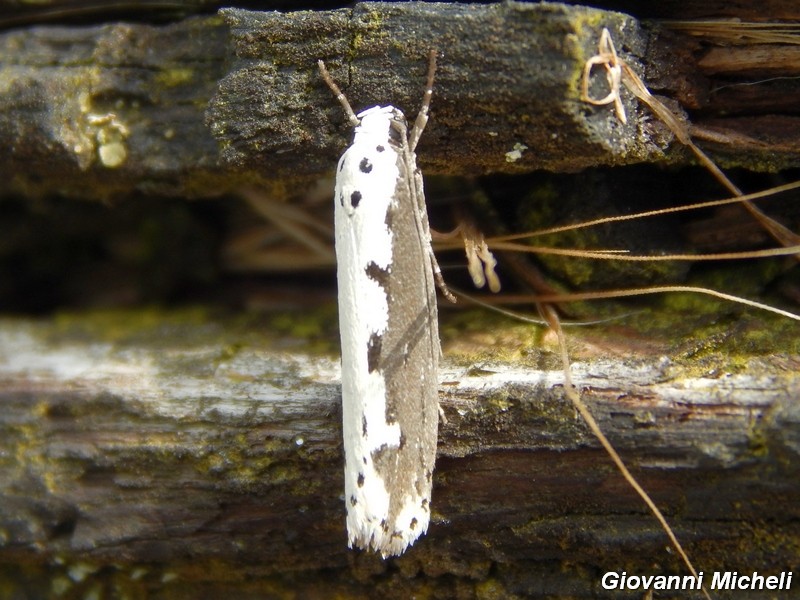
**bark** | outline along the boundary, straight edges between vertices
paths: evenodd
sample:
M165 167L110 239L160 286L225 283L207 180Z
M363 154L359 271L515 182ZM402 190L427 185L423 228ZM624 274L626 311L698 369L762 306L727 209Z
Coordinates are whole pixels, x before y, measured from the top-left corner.
M42 321L4 320L0 326L0 533L0 563L9 589L48 590L60 586L74 594L93 588L156 597L197 597L230 593L237 597L262 597L290 591L305 597L349 596L402 598L426 590L435 595L474 597L490 587L503 596L620 597L597 589L600 575L610 570L644 573L685 572L666 548L666 538L561 395L563 378L550 345L508 342L510 331L497 334L518 359L468 355L464 338L450 339L440 380L440 396L447 423L442 423L433 496L434 521L429 531L405 556L388 562L346 549L342 488L338 370L336 357L295 350L265 324L210 320L199 314L142 313L140 318L89 314ZM798 355L763 355L709 369L707 360L645 351L640 359L618 358L607 350L576 362L573 375L603 429L665 513L699 569L780 570L797 564L800 428Z

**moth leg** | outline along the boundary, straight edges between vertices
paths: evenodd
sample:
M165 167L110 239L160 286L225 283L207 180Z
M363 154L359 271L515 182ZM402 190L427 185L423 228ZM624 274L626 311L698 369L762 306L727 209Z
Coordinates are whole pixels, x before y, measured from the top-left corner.
M429 65L427 77L426 87L420 109L409 135L409 139L408 143L410 151L414 152L419 140L428 120L428 114L432 96L432 88L436 69L437 49L431 49L429 53Z
M468 271L476 287L481 288L488 283L489 289L495 293L500 292L501 284L495 269L497 261L488 246L483 235L471 221L463 220L460 225L468 264Z
M420 171L416 170L413 175L414 179L414 190L417 218L417 225L420 235L426 246L430 259L434 280L444 296L451 302L455 303L456 299L445 283L437 260L431 245L431 234L427 216L427 208L425 204L422 177ZM429 65L426 86L420 110L416 118L415 122L408 135L408 141L404 151L408 165L415 165L414 151L428 120L428 114L432 96L432 88L436 69L437 49L431 49L429 53Z
M442 273L431 244L431 231L427 216L427 209L425 201L422 176L419 170L414 173L413 192L414 198L417 228L421 239L425 245L425 249L430 258L431 267L435 283L447 300L453 303L457 302L456 298L449 289L444 280Z
M458 236L462 238L468 263L468 271L476 288L483 288L488 282L491 292L500 292L501 284L495 269L497 261L487 244L483 235L469 218L462 216L458 224L451 232L441 232L431 229L431 238L437 240L450 240Z
M424 205L424 197L421 190L421 177L417 173L416 182L418 189L417 196L419 204L417 208L417 226L420 231L420 237L424 241L430 260L434 281L437 286L448 301L452 303L456 303L457 299L449 289L444 280L441 269L432 247L431 242L431 232L427 217L426 207Z
M447 300L454 304L458 301L449 289L443 278L440 266L431 247L429 245L429 254L435 283Z

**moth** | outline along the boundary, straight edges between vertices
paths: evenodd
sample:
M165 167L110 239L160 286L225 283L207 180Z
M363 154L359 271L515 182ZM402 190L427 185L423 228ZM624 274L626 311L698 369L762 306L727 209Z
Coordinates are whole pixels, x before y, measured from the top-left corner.
M439 415L438 388L439 342L435 283L445 290L432 248L421 173L417 166L415 149L427 122L436 63L436 51L430 51L426 90L416 120L410 128L402 111L392 106L374 106L356 115L320 59L318 65L322 77L338 99L354 129L354 139L337 164L335 191L335 240L342 363L343 432L345 456L345 494L349 546L377 551L384 557L398 555L428 530L430 507Z

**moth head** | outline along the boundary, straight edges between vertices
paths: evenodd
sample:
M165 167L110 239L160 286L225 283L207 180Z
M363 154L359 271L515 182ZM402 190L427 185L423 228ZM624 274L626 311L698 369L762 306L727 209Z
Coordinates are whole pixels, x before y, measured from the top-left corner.
M402 111L392 106L376 106L360 112L357 116L360 121L359 125L355 129L355 135L363 134L367 136L378 136L384 139L389 139L397 137L398 124L402 125L402 130L405 130L407 126L405 117Z

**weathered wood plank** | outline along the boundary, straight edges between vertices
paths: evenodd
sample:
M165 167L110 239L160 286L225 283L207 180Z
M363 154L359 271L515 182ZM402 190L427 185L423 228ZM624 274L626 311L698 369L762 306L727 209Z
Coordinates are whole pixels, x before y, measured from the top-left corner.
M18 565L3 577L15 585L34 573L42 585L82 589L76 573L107 589L190 589L201 595L215 589L257 594L281 588L320 594L331 585L350 594L387 585L386 598L400 598L420 589L474 590L490 584L514 593L594 597L599 575L608 570L682 572L666 550L665 538L560 394L562 377L547 342L541 351L530 338L514 354L529 357L518 363L465 357L463 340L450 345L440 387L444 413L434 491L434 520L430 532L391 568L374 556L347 551L342 500L338 367L334 357L285 352L286 344L267 329L191 316L147 313L127 327L106 316L0 322L0 564ZM732 372L693 372L675 355L670 359L651 354L636 360L603 356L575 364L575 377L605 431L665 512L700 568L779 570L797 562L800 431L798 360L796 356L754 357ZM409 580L420 569L430 577Z
M442 53L435 88L434 125L426 132L419 158L428 173L469 174L492 172L520 172L534 168L573 170L602 162L634 162L661 157L662 149L646 137L638 137L635 124L624 127L611 123L605 111L594 111L577 98L585 60L595 52L600 29L608 25L635 55L642 56L646 40L634 20L618 13L606 13L583 7L547 4L499 4L484 6L455 4L361 3L352 10L288 15L231 10L223 11L231 27L238 63L222 83L209 111L215 135L224 143L223 158L245 166L277 161L296 172L324 170L350 134L337 104L319 93L325 91L315 70L302 67L318 58L327 60L334 76L344 83L350 102L357 107L394 103L411 114L419 103L427 50L436 46ZM505 156L518 142L532 149L513 164ZM303 148L303 166L295 164L292 148ZM253 113L251 101L258 97L268 99Z
M4 173L2 191L30 196L58 192L90 199L113 199L118 195L131 193L201 195L203 181L218 180L222 174L217 162L217 145L202 121L203 111L224 72L227 47L227 28L219 17L189 19L164 27L124 23L86 27L39 27L0 34L0 169Z
M630 121L623 126L606 107L590 107L578 99L583 63L594 54L601 27L609 27L623 58L659 89L676 97L688 107L708 90L684 41L663 45L659 29L643 31L631 16L577 6L509 2L500 4L360 3L348 10L265 13L228 9L219 17L194 17L164 26L122 23L82 27L44 26L3 32L0 37L0 167L5 174L0 192L33 196L55 192L90 198L110 199L133 192L193 196L210 195L246 182L285 183L327 174L350 134L337 105L317 75L315 60L324 57L356 107L391 102L413 113L418 105L427 49L434 45L442 51L430 127L422 143L419 162L428 173L471 175L490 172L515 173L539 169L570 171L594 165L691 160L666 129L624 93ZM767 137L738 145L735 120L721 127L730 141L717 147L729 163L771 170L798 164L798 144L789 127L776 126ZM527 147L517 161L506 158L519 145ZM604 76L598 72L596 95L603 95ZM743 124L745 136L757 135L757 129Z

